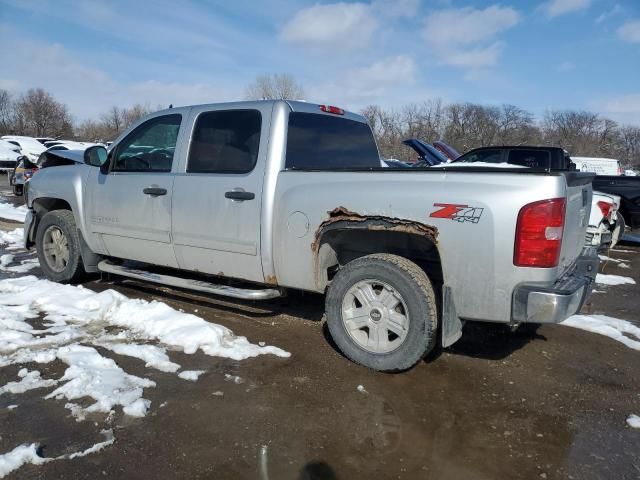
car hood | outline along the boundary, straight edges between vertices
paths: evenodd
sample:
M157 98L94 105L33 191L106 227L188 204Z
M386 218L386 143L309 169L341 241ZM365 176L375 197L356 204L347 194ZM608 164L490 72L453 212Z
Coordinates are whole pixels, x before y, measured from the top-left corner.
M38 167L43 168L74 164L84 164L84 150L55 150L53 151L44 151L39 157L37 163Z
M418 153L421 160L432 166L447 162L448 160L445 156L431 145L427 144L427 143L415 138L411 138L403 141L402 143L408 146Z

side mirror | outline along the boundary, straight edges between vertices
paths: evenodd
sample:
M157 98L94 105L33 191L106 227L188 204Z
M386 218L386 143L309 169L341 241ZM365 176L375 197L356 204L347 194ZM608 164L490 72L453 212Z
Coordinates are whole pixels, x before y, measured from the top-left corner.
M99 145L95 145L90 147L85 150L84 155L84 160L85 164L96 167L100 167L106 162L107 158L107 151L104 147Z

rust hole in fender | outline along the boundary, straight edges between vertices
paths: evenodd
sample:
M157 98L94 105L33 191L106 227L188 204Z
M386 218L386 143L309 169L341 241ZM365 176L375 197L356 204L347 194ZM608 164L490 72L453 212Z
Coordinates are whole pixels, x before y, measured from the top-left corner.
M436 227L412 220L376 215L363 215L349 210L344 207L340 206L328 212L329 218L323 221L317 228L314 236L314 240L311 245L312 251L317 253L320 246L320 241L324 233L329 230L340 229L351 229L356 228L377 231L393 231L412 234L426 237L435 244L438 235L438 231Z

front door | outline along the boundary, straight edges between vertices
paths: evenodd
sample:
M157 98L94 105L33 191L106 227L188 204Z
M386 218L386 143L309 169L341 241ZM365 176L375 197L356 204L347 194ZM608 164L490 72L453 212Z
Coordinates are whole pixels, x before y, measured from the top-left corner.
M193 111L193 128L188 156L184 173L177 174L175 178L172 215L174 248L179 266L184 269L262 282L264 280L260 252L260 214L267 145L269 134L266 130L271 112L271 104L256 109L234 110L215 109L204 107Z
M171 242L171 204L174 178L171 172L182 117L179 113L152 118L136 128L117 145L110 155L110 171L106 175L96 169L94 174L99 177L88 182L91 200L89 216L89 227L93 233L99 235L106 250L111 256L169 266L177 266Z

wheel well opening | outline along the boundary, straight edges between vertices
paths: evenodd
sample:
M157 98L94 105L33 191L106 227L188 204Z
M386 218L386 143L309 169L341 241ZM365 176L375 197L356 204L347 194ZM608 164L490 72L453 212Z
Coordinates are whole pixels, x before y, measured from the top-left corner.
M72 210L70 204L64 200L60 199L52 198L37 198L33 203L33 208L39 217L41 217L45 214L51 211L56 210Z
M317 258L318 263L317 272L317 279L323 287L329 283L340 267L360 257L376 253L385 253L397 255L408 259L417 264L427 275L438 291L443 282L443 275L440 256L435 239L421 234L390 230L346 229L333 229L324 233L320 239Z

